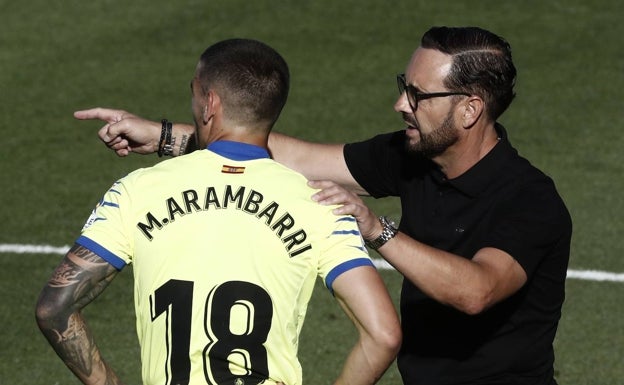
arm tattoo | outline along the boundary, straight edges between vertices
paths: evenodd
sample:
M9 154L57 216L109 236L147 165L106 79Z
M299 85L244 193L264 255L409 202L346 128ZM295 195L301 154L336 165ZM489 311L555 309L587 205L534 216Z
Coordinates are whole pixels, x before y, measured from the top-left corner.
M85 306L101 293L116 275L117 271L114 267L91 251L79 245L74 245L64 259L57 268L48 282L48 287L61 289L67 293L71 293L75 302L74 307L79 309Z
M117 384L121 383L115 374L103 360L92 335L81 313L81 309L89 303L101 293L117 274L117 270L111 265L89 250L79 245L74 245L56 269L41 293L37 307L37 319L40 328L58 355L73 372L86 384L98 378L105 378L106 384Z
M180 141L179 155L184 155L186 152L187 147L188 143L188 135L182 135L181 142Z

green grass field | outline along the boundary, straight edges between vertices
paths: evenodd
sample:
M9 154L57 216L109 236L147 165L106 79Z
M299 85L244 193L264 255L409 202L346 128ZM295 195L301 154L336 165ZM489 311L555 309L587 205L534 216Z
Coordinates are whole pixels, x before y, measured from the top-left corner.
M0 2L4 20L0 41L1 124L0 181L3 206L0 212L0 244L42 244L60 247L72 243L93 207L110 183L129 171L159 161L153 156L119 159L101 145L95 134L100 123L74 121L72 111L93 106L122 107L148 118L190 121L190 80L200 53L210 44L227 37L257 38L276 48L290 64L292 79L291 96L276 129L296 136L319 141L350 141L401 128L401 117L391 109L397 95L395 74L402 72L422 33L432 25L479 25L502 35L510 41L519 73L516 99L501 121L506 126L513 144L530 160L554 178L573 216L574 232L570 269L624 273L623 167L624 127L624 31L621 0L520 1L490 0L473 2L437 1L289 1L109 0L52 2L40 0ZM566 303L556 342L556 373L560 385L624 384L624 282L602 282L568 279ZM1 321L0 374L1 384L78 384L35 327L33 306L39 291L61 255L0 252ZM141 383L132 304L132 273L128 268L86 312L105 355L129 385ZM306 384L330 383L354 337L353 330L329 294L319 285L310 307L301 342L301 356ZM377 212L399 217L396 200L370 201ZM393 296L398 299L401 276L394 271L381 272ZM395 366L383 378L381 384L401 383Z

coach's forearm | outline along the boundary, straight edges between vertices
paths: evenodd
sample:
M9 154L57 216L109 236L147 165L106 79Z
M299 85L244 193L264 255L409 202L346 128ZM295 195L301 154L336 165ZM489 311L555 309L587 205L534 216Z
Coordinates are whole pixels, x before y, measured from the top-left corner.
M276 132L272 132L269 136L268 147L273 159L282 164L302 174L309 180L329 180L341 185L356 193L366 195L365 190L355 181L348 168L343 153L344 144L333 144L310 142Z

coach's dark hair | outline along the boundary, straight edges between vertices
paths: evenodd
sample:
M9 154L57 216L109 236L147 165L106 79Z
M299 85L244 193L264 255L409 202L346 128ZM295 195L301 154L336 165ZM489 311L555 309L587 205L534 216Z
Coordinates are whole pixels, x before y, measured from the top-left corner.
M229 39L217 43L207 48L201 56L197 74L203 92L207 93L209 89L215 89L221 99L224 110L224 114L227 118L245 125L259 126L265 129L271 129L286 102L289 90L289 70L287 64L280 54L264 43L249 39Z
M511 48L508 42L500 36L486 30L476 27L433 27L422 36L421 47L437 50L453 56L452 66L447 77L444 82L445 87L454 91L460 91L480 96L485 101L488 117L495 121L509 106L515 96L514 88L516 77L516 69L512 61Z

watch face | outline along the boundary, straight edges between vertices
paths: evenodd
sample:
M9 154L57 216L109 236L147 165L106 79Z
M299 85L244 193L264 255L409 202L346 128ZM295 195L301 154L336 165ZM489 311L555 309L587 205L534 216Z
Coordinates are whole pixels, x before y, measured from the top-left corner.
M389 219L386 217L381 217L383 218L383 222L389 226L396 230L397 229L397 225L396 224L393 220Z

